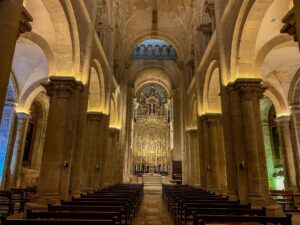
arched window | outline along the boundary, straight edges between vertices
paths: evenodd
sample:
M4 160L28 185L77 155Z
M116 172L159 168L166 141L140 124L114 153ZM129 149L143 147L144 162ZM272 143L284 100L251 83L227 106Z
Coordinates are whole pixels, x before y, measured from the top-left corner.
M267 165L268 176L269 184L270 189L281 190L285 188L284 181L284 161L281 152L281 145L278 124L276 121L277 115L274 106L270 100L266 98L262 100L261 105L262 122L264 139L265 150Z
M144 41L136 46L133 51L131 55L132 60L133 59L163 59L176 60L177 58L177 54L176 50L172 45L167 42L163 40L155 39L150 39Z

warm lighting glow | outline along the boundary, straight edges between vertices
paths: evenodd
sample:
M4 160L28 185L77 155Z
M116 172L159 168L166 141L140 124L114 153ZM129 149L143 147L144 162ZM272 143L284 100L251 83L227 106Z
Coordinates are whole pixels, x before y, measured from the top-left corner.
M277 117L279 118L280 117L290 117L291 113L289 112L280 112L282 113L277 113Z
M293 0L290 0L288 4L289 9L292 9L294 7Z
M121 126L119 125L110 125L109 127L110 129L114 129L121 130Z
M16 109L16 113L21 113L28 114L29 116L30 112L30 109L27 109L23 107L22 109L20 106L17 106Z

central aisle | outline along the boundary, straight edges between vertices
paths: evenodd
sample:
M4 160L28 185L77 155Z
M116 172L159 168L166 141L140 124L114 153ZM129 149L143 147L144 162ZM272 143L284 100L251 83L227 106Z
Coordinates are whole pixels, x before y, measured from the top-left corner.
M141 203L141 206L134 221L134 225L174 225L171 218L166 206L161 196L162 195L154 194L149 194L145 193L144 197Z

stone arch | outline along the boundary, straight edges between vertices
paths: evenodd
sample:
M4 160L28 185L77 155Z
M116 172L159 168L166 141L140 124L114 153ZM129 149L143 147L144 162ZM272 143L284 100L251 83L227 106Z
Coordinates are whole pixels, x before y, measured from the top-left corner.
M114 93L113 93L111 98L110 115L110 127L119 128L118 121L118 110L116 94Z
M41 166L43 150L46 131L48 114L49 108L49 99L45 92L46 91L42 91L37 94L35 98L32 102L30 107L30 111L29 113L31 116L27 130L26 140L24 148L23 160L23 164L21 174L21 187L33 186L38 184L39 177L39 173Z
M282 44L289 42L290 42L291 45L297 45L293 43L293 42L292 38L289 36L280 34L274 37L266 43L261 47L256 55L256 62L255 62L257 74L258 74L258 71L262 65L265 58L274 48L278 47Z
M69 14L70 14L68 9L66 9L66 5L62 1L42 0L43 3L52 21L52 23L55 33L55 53L56 59L57 73L52 75L63 76L74 76L76 73L73 63L78 63L79 60L74 59L75 55L75 51L79 49L79 45L78 40L74 38L74 33L76 33L76 29L74 26L74 20L70 21ZM77 52L75 56L79 57L79 52Z
M89 87L89 91L88 108L88 112L100 112L102 111L101 106L102 108L101 99L101 88L99 75L94 67L92 67L90 72Z
M48 71L50 76L56 74L57 71L56 66L56 58L54 53L47 41L47 40L42 37L42 36L35 32L27 32L23 34L20 36L31 41L40 47L46 56L48 60Z
M235 26L235 32L234 32L231 50L232 53L231 58L231 72L227 80L232 81L238 77L255 77L255 51L256 43L260 27L264 17L273 0L258 1L252 0L248 0L243 2Z
M105 80L102 68L98 60L94 59L93 61L92 59L92 64L89 81L89 86L93 88L95 92L93 93L96 94L94 97L99 96L95 99L97 103L97 104L96 108L93 110L96 110L96 112L106 112L106 94L107 90L106 89ZM90 108L90 102L88 108Z
M290 113L290 111L284 97L277 89L270 84L268 84L268 88L264 94L267 97L271 100L273 105L274 105L276 112L278 116L287 115L291 114Z
M272 189L279 189L283 187L284 187L283 178L283 168L281 168L281 172L277 171L279 170L278 167L274 164L276 164L275 155L275 148L280 151L280 144L273 138L279 140L279 136L277 131L277 133L276 138L275 138L274 133L274 129L278 130L277 126L273 127L272 122L274 123L274 117L272 121L271 114L275 108L273 103L268 97L264 97L261 101L260 103L261 117L262 121L263 135L265 150L267 169L268 176L269 186ZM277 175L276 176L278 175L278 179L276 178L273 176ZM278 180L282 181L279 184ZM275 110L275 111L277 115L276 108ZM280 188L278 185L281 185ZM276 147L275 143L277 143Z
M16 111L21 112L28 114L30 114L30 109L32 105L32 104L36 98L40 93L46 93L46 91L44 87L40 85L40 82L37 82L33 84L32 85L22 97L20 100L19 104Z
M170 97L171 95L172 91L172 84L169 78L169 76L167 72L166 71L156 67L148 67L150 68L145 68L137 74L134 80L133 85L135 88L135 90L137 90L141 87L147 83L157 83L163 86L167 91Z
M208 68L206 75L204 86L203 97L203 104L202 108L204 113L220 113L221 111L221 103L219 93L220 95L220 73L218 65L218 63L215 59L214 61L212 61Z
M47 81L49 74L49 66L47 52L50 49L44 46L43 50L38 43L33 42L38 39L34 34L33 36L21 37L18 39L13 60L12 69L16 85L17 85L19 94L18 95L19 107L20 111L26 100L33 90L37 88L42 82ZM42 39L39 39L41 43L43 43ZM56 62L51 61L52 65ZM50 57L51 59L51 50L50 53Z
M299 105L300 103L300 68L296 73L291 83L288 95L288 99L289 105L293 106L294 105Z
M188 128L189 130L193 130L197 129L197 114L198 116L197 107L197 99L196 94L193 94L190 99L191 99L189 103L189 110L188 112L190 116L188 118Z

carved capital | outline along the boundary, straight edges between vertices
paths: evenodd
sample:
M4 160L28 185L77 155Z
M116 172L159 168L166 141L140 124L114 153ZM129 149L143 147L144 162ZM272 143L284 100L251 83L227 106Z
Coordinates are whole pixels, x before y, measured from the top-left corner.
M26 32L30 32L32 29L32 25L29 23L33 21L33 19L29 12L28 12L24 6L23 7L21 13L21 18L19 28L19 35Z
M198 130L196 129L191 129L187 131L191 136L197 136L197 134Z
M282 33L286 33L290 35L291 36L293 36L295 41L298 41L296 26L296 17L294 8L292 8L288 13L282 20L283 23L285 24L280 31Z
M205 6L204 10L205 8L205 13L207 13L210 17L210 18L214 19L215 15L215 7L213 2L207 1L205 2Z
M18 113L16 114L17 118L17 122L19 126L20 125L27 123L31 117L29 114L25 113L21 112L23 113Z
M217 125L221 124L222 118L222 114L218 113L208 113L206 114L205 114L201 117L203 117L203 120L208 121L206 122L210 125Z
M110 127L109 129L109 133L110 137L113 137L111 138L116 137L119 135L120 130L119 129L114 127Z
M286 115L287 116L281 116L276 118L275 120L279 127L284 128L289 128L290 116Z
M93 112L89 112L88 111L87 116L88 121L98 121L100 122L102 118L102 113Z
M47 94L50 98L50 100L53 100L53 98L63 98L70 99L75 91L83 91L83 86L82 82L78 81L77 81L72 77L50 77L50 81L42 84L45 88L47 90Z
M196 29L201 32L202 32L203 36L210 38L212 34L212 24L210 23L206 24L202 24Z
M236 81L232 83L227 86L227 92L229 93L234 90L238 92L241 99L244 100L257 100L263 97L263 94L267 88L266 86L262 85L262 81L263 80L254 78L248 79L244 78L246 79L240 78L242 79L237 79Z

